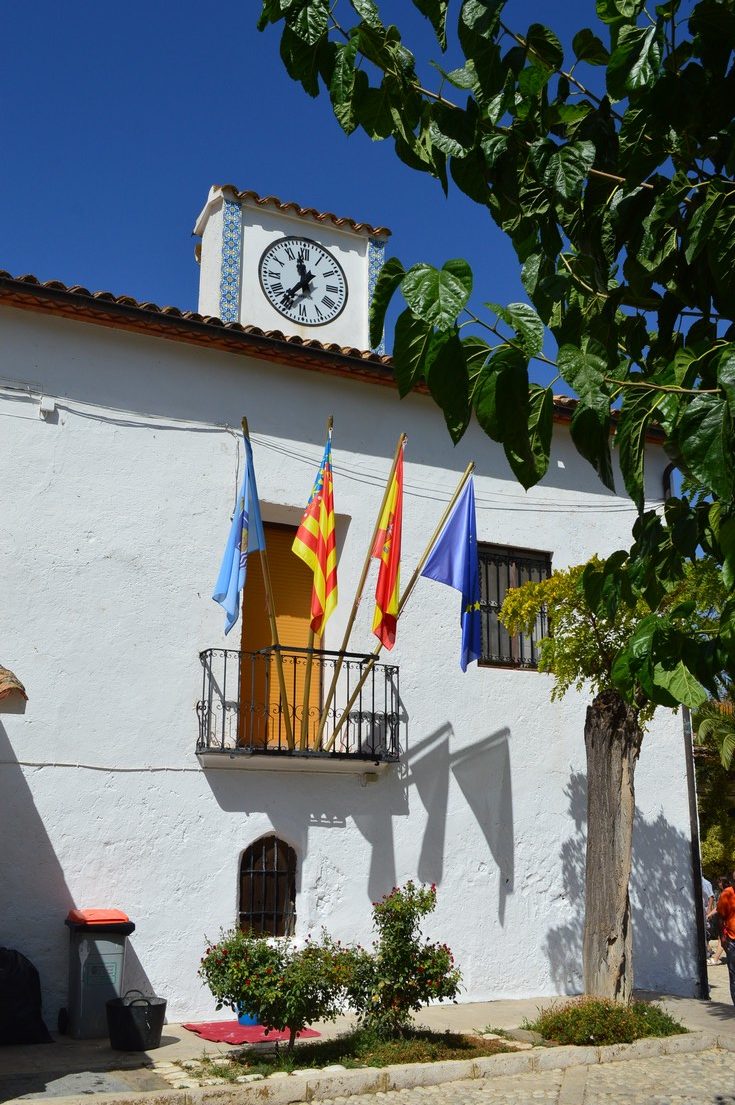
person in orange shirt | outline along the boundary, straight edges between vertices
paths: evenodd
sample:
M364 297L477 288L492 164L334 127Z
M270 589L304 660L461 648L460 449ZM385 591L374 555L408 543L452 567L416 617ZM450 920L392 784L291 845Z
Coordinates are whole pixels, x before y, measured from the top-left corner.
M728 885L721 893L717 906L717 911L721 920L721 941L725 945L731 996L734 1006L735 1004L735 890L732 885Z

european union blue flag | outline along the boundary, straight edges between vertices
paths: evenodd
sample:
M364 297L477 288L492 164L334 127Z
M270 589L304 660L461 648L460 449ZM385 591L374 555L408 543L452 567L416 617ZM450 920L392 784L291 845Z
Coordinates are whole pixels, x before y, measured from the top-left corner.
M481 629L480 590L473 477L470 477L433 548L421 574L459 590L462 595L462 611L461 616L462 638L461 669L466 672L467 664L481 657Z
M246 460L242 485L236 510L232 520L229 536L212 598L224 608L226 614L225 635L229 632L238 620L240 595L245 583L248 554L265 548L265 540L254 471L252 449L248 437L244 435Z

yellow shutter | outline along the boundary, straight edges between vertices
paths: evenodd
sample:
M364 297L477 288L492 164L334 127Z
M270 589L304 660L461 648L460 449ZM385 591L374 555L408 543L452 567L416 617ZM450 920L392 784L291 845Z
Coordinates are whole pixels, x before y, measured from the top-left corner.
M312 576L308 568L291 550L296 528L265 522L265 535L280 644L285 650L308 647ZM242 744L260 747L277 747L286 743L284 725L279 713L280 699L275 661L272 657L269 665L257 661L252 665L249 656L244 655L241 669L240 730ZM241 648L244 654L256 652L271 645L271 639L259 554L254 554L249 560L243 603ZM303 709L305 664L306 656L296 654L284 656L284 675L296 746L299 746ZM308 710L310 740L317 730L320 698L320 670L315 663L312 673Z

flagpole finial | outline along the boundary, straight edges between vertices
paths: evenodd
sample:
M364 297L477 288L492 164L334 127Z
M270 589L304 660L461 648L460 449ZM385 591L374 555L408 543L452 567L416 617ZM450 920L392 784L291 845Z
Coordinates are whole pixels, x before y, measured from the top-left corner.
M245 436L249 438L249 431L247 418L243 415L241 422L243 432Z
M333 429L333 424L334 420L332 415L330 415L327 420L327 433L331 433Z

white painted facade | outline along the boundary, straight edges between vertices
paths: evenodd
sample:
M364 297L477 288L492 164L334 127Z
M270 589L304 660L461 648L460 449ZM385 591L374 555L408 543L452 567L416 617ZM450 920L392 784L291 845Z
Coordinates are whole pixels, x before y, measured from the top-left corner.
M459 594L421 579L400 623L392 659L400 665L400 695L405 718L401 763L366 786L358 775L203 769L195 757L201 649L225 646L222 610L210 600L235 494L239 435L223 430L248 415L264 519L298 521L321 456L325 417L334 415L335 502L338 518L340 604L328 627L324 648L338 648L398 435L406 430L403 572L407 580L468 459L475 458L479 541L549 551L557 568L624 546L634 516L628 498L607 493L557 425L550 471L540 486L525 494L513 480L501 450L473 424L455 449L430 398L413 394L400 403L394 389L122 330L2 306L3 378L20 391L0 386L0 566L0 660L24 682L29 701L0 701L0 807L2 818L0 942L28 954L40 971L49 1022L66 1000L67 912L71 906L122 908L138 926L130 941L126 986L143 985L168 999L169 1020L214 1018L214 1004L195 973L206 940L236 921L239 858L246 846L272 830L297 850L297 937L326 927L336 938L369 941L371 901L409 878L438 885L438 908L426 925L427 935L450 943L464 976L463 1001L579 991L584 852L584 695L550 703L551 677L533 672L459 666ZM682 718L662 710L645 739L639 768L634 887L637 986L694 994L698 967ZM665 457L652 448L647 471L647 497L660 501ZM371 602L366 597L350 647L370 652ZM55 400L55 413L39 417L40 395Z

